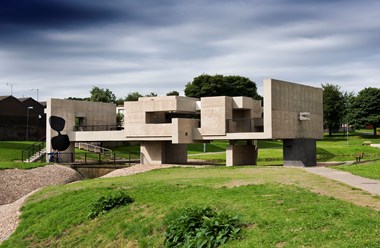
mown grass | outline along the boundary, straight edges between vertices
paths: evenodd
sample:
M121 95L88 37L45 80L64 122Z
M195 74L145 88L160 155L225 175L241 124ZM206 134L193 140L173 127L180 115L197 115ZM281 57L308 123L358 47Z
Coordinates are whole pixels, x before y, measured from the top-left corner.
M378 160L373 162L362 164L364 163L359 163L350 165L346 165L336 166L333 168L338 169L344 171L350 172L350 173L368 178L380 180L380 161Z
M21 151L27 148L32 144L35 142L33 141L0 141L0 170L5 169L15 169L13 168L22 169L30 169L43 166L47 164L42 162L32 163L23 163L21 160Z
M317 141L317 162L346 161L350 161L355 160L355 155L364 152L365 154L364 160L373 160L380 159L380 149L368 146L363 146L363 141L370 141L373 143L380 143L380 136L375 137L367 134L359 133L353 133L348 138L347 142L347 135L341 135L325 136L323 140ZM215 141L206 144L206 153L203 152L204 144L192 144L188 145L188 158L192 160L194 159L212 163L225 164L226 158L225 151L228 141ZM4 147L4 149L0 149L0 164L0 168L32 168L38 166L42 166L45 164L24 165L18 161L21 155L20 150L28 145L28 142L0 142L0 148ZM268 140L258 140L259 151L258 158L258 165L281 165L283 162L282 145L282 141ZM115 153L117 158L132 159L139 159L139 145L127 145L118 147L112 148L113 153ZM76 149L76 160L84 160L85 153L87 153L87 158L91 161L98 161L98 155ZM7 166L8 161L12 162Z
M343 185L296 169L277 167L266 168L260 167L229 168L223 167L211 168L176 168L154 171L127 177L104 179L88 180L73 184L46 188L32 196L23 208L20 225L11 238L3 243L0 247L162 247L165 216L181 208L193 206L207 206L239 216L244 224L242 239L230 242L225 247L380 247L380 212L329 197L310 192L308 189L315 187L351 192L352 195L361 194L380 206L379 200ZM130 205L113 210L92 220L86 218L92 203L101 196L117 189L126 191L136 201Z

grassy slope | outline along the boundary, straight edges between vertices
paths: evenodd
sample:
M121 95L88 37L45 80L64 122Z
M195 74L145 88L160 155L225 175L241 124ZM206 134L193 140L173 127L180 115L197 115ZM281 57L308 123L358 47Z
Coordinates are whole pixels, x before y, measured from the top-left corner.
M369 178L380 180L380 161L369 162L371 163L361 164L361 163L350 165L336 166L335 169L337 169L349 172L353 174Z
M209 206L239 215L245 224L243 239L229 243L228 247L380 247L380 212L329 197L313 193L301 187L312 189L314 187L331 191L348 192L352 195L362 195L380 206L379 200L343 185L305 172L301 170L278 167L264 168L259 167L231 168L220 167L218 168L178 168L159 170L133 176L107 179L86 180L78 183L47 188L33 195L23 208L22 221L16 232L9 240L4 242L0 247L45 247L49 246L70 247L160 247L163 241L164 217L179 208L193 206ZM135 200L134 204L114 210L91 221L86 218L92 202L100 196L115 189L125 189ZM295 183L299 186L279 184L277 183Z

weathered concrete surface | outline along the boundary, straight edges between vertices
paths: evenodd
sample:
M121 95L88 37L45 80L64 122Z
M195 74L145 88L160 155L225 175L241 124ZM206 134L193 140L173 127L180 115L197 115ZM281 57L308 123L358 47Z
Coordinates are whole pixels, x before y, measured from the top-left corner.
M346 184L363 190L368 192L372 194L380 195L380 181L378 180L370 179L359 176L353 175L350 173L329 168L325 167L305 167L303 169L309 172L334 180L339 181Z

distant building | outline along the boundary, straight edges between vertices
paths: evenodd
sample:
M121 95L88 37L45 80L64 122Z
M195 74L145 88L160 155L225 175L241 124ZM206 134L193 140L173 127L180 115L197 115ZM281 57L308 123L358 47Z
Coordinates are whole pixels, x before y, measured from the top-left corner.
M12 96L0 96L0 140L39 140L45 136L46 128L46 115L44 112L44 106L38 102L31 98L22 98L18 99Z

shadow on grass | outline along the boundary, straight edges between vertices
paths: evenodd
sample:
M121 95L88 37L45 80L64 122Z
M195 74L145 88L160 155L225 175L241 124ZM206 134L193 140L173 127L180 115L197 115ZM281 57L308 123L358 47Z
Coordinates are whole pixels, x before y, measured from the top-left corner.
M317 160L320 162L324 162L328 161L333 158L337 156L327 150L319 147L317 147Z

